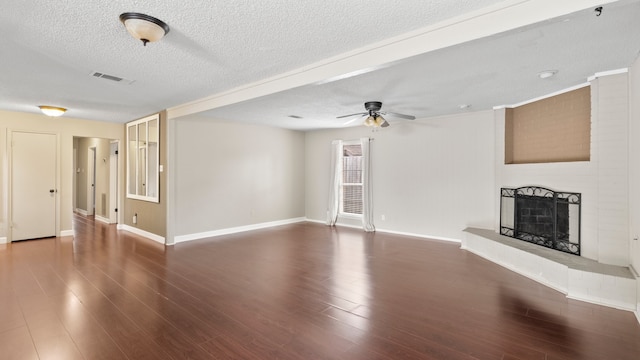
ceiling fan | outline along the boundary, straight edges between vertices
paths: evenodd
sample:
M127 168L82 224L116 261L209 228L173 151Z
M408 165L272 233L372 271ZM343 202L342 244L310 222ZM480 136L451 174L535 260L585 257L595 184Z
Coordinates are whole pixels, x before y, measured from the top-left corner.
M368 115L365 120L364 123L365 126L374 127L387 127L390 125L388 121L382 117L382 115L395 117L410 120L414 120L415 116L396 113L390 112L381 112L382 102L376 101L372 101L368 102L364 102L364 106L367 112L358 113L340 116L336 118L345 118L355 116L361 116L349 121L344 124L345 126L350 124Z

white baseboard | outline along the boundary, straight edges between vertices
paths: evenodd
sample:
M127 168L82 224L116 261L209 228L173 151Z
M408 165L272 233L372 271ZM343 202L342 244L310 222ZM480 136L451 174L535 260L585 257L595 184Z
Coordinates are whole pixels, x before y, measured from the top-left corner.
M323 220L309 219L307 217L306 221L315 223L326 224L326 221Z
M382 229L376 227L376 232L381 232L398 235L408 236L421 238L435 240L446 241L458 243L462 243L461 239L459 239L430 235L421 234L405 232L396 231L392 230ZM353 225L341 223L337 223L336 226L346 227L351 228L358 229L362 229L362 225ZM306 219L306 221L315 223L326 224L326 221L311 219Z
M307 219L303 217L299 218L295 218L277 221L249 225L230 228L197 233L177 236L173 239L177 245L177 243L195 240L225 235L242 232L272 227L307 221Z
M433 240L447 241L450 242L460 243L463 242L459 239L444 237L432 235L418 234L416 233L402 232L390 230L380 229L376 228L376 231L393 234L407 236L415 237Z
M84 216L88 216L88 212L86 210L78 208L76 208L75 211L76 212Z
M124 230L144 237L162 244L165 244L165 238L161 236L148 232L147 231L124 224L118 224L117 227L118 230Z
M0 237L0 244L6 244L7 242L7 237Z
M103 223L110 224L110 220L107 218L97 215L95 215L94 218L97 221L99 221Z
M70 236L74 236L74 230L64 230L60 231L60 237Z

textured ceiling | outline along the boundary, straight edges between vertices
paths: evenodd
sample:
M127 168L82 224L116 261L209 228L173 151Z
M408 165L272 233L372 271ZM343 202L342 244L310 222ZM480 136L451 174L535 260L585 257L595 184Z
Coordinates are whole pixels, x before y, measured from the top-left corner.
M528 1L467 0L343 1L249 1L204 2L195 0L178 1L80 1L12 0L1 4L0 21L0 109L35 113L41 104L67 107L69 117L122 122L269 78L372 44L495 5L514 6ZM383 109L424 117L455 112L461 103L470 104L474 110L488 109L496 105L521 101L583 82L593 73L629 66L640 48L639 1L620 1L605 6L602 16L595 17L592 7L567 16L386 64L378 70L343 80L311 84L213 109L197 115L221 120L255 122L301 130L341 126L334 116L362 111L362 102L370 100L384 101ZM120 13L133 11L149 14L168 23L172 30L162 41L144 47L128 34L118 19ZM130 84L116 83L90 76L93 71L133 80ZM543 83L534 75L544 69L560 69L557 77ZM544 0L530 0L541 3L551 3Z
M363 101L383 101L383 110L413 115L423 118L477 110L488 110L498 106L515 104L586 83L588 78L597 73L627 68L638 55L640 45L640 3L609 5L600 17L596 17L591 9L508 32L412 57L379 70L343 80L324 84L314 84L207 111L197 115L218 119L278 125L294 129L316 129L360 125L345 119L336 119L336 116L364 111ZM558 70L557 76L541 80L537 75L544 70ZM294 115L303 119L288 117Z

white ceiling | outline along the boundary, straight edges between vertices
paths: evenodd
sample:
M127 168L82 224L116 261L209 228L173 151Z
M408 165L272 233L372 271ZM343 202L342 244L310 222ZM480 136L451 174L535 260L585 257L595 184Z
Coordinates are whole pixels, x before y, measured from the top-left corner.
M507 19L513 29L457 44L453 42L404 58L399 53L393 61L382 60L373 68L363 63L368 72L336 80L335 73L326 75L333 81L312 81L203 109L208 111L188 115L228 121L251 122L302 130L343 126L348 119L334 119L339 115L361 112L365 101L383 101L383 110L416 115L420 118L516 103L581 84L595 73L629 67L640 51L640 0L626 0L605 4L601 17L596 15L592 0L555 2L548 0L466 0L274 1L237 0L224 2L124 0L98 1L11 0L1 6L0 19L0 109L36 113L38 104L61 106L70 109L65 116L105 121L126 122L161 110L251 86L284 73L312 68L314 64L332 62L327 58L348 58L357 49L376 47L384 51L387 39L401 37L410 38L421 29L444 28L463 18L468 20L499 8L516 8L525 3L534 4L545 20L518 25L518 18ZM144 47L127 33L118 18L122 12L143 12L164 20L172 29L160 42ZM131 84L116 83L89 75L95 71L131 80ZM559 70L557 76L544 80L537 79L536 73L549 69ZM544 17L545 13L565 13L559 17ZM466 110L458 109L463 104L472 105Z

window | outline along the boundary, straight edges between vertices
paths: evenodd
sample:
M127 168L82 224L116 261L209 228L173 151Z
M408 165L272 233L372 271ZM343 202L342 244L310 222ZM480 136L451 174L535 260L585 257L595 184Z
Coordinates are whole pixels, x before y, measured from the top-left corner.
M127 124L127 197L135 199L159 203L158 193L159 189L158 179L159 161L159 115L157 114Z
M362 151L360 143L351 142L353 143L346 142L343 145L341 188L340 213L344 214L361 216L363 213L363 188Z

